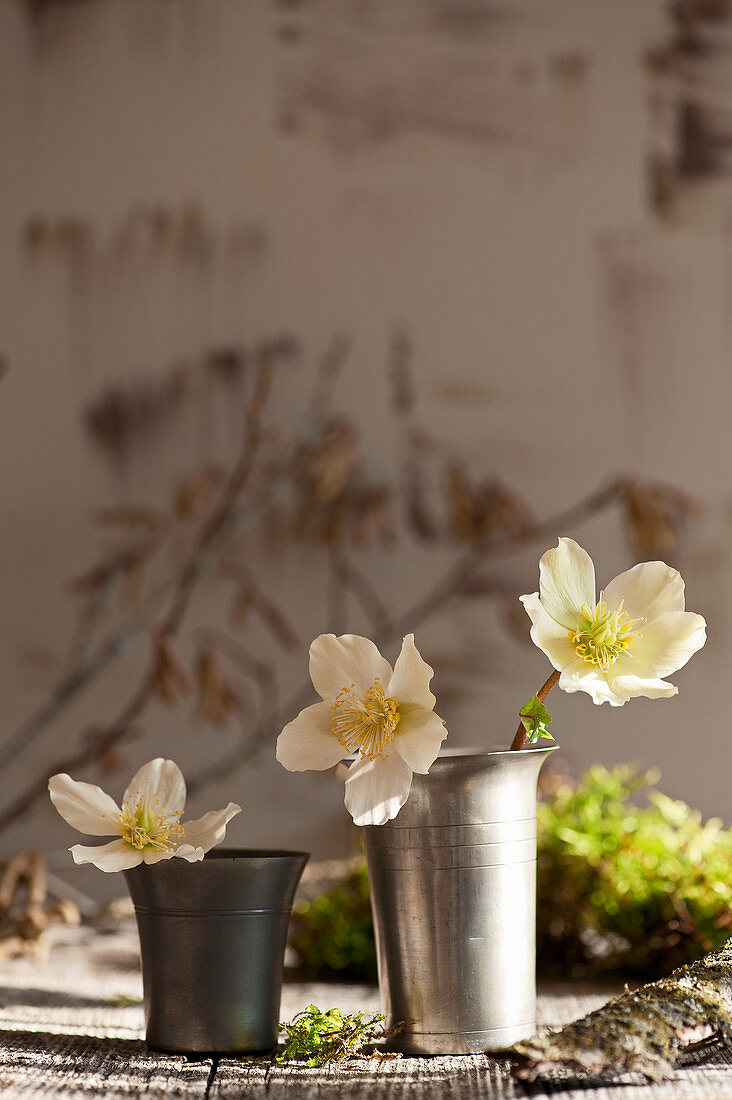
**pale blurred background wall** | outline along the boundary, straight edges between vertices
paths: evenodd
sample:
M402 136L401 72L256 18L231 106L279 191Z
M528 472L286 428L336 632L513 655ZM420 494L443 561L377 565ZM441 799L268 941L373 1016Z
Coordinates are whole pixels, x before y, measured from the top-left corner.
M572 768L631 759L662 769L664 790L730 821L728 705L730 654L730 402L732 12L727 2L607 0L2 0L0 6L0 430L2 529L0 543L2 735L9 740L67 670L80 598L67 583L93 567L106 543L91 518L97 509L141 505L168 510L176 485L204 465L232 461L241 432L245 384L232 381L249 348L277 339L289 350L274 380L272 422L297 433L318 364L339 339L351 349L331 395L332 410L356 423L373 482L399 484L416 446L428 453L438 511L444 469L456 462L472 480L500 477L543 519L566 509L618 475L671 484L703 504L669 558L685 574L689 607L709 620L708 647L674 678L681 693L672 701L635 700L620 710L594 707L586 696L552 696L556 735ZM546 659L504 627L508 604L536 587L538 555L564 533L583 542L606 580L635 561L617 506L504 557L487 571L509 589L510 601L454 600L417 630L417 643L437 669L434 686L455 743L509 743L517 709L549 673ZM246 807L229 832L238 844L309 845L320 856L343 854L350 841L340 782L330 776L285 774L275 765L271 741L245 765L196 797L193 811L237 799ZM323 629L369 631L355 600L329 608L329 550L281 531L274 543L245 523L240 551L297 631L298 646L281 654L270 630L246 626L237 634L255 655L276 660L283 699L306 674L307 643ZM193 692L172 707L154 700L116 754L77 773L119 794L132 769L158 752L173 755L190 775L237 744L239 717L219 728L203 721ZM147 633L1 773L3 805L114 715L134 690L148 656ZM391 610L409 607L456 556L453 546L420 541L397 514L397 541L348 549ZM2 851L32 844L59 850L73 839L42 798L0 835ZM408 418L394 404L388 365L407 353L414 393ZM214 584L198 598L192 622L227 624L224 588ZM141 429L128 440L115 418L127 393L142 394ZM183 661L195 662L195 628L179 643Z

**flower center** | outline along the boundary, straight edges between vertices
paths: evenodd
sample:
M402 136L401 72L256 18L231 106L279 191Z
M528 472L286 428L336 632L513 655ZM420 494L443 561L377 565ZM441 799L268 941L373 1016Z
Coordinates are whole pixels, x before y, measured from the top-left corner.
M162 812L156 799L157 809L148 807L144 798L138 798L136 804L126 800L122 807L122 813L118 819L121 835L128 844L139 850L150 847L160 851L171 851L186 834L179 822L182 811Z
M578 631L569 630L568 636L577 654L587 663L599 666L602 671L607 671L623 653L632 656L630 651L642 635L635 627L639 624L645 622L645 618L631 619L623 609L623 602L613 611L609 613L601 591L599 602L592 608L584 604L581 609L584 619L582 627Z
M331 722L333 730L340 744L349 752L359 750L363 756L369 759L384 759L384 748L394 741L400 717L397 701L387 697L378 677L366 693L352 685L340 691L331 707L333 714Z

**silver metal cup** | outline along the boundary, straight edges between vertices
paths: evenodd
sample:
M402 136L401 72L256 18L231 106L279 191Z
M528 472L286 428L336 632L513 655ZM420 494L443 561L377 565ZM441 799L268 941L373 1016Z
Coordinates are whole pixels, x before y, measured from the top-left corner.
M147 1042L153 1048L166 1051L255 1053L272 1049L277 1042L284 952L291 907L300 876L309 857L303 852L218 849L209 852L202 862L189 863L178 857L149 866L144 864L124 872L135 909L141 946Z
M484 752L449 750L437 758L427 775L414 775L409 799L396 818L382 826L367 826L364 830L376 937L379 979L387 1026L406 1020L406 1028L391 1041L392 1048L413 1055L462 1054L500 1049L535 1032L536 792L539 769L556 745L513 751Z

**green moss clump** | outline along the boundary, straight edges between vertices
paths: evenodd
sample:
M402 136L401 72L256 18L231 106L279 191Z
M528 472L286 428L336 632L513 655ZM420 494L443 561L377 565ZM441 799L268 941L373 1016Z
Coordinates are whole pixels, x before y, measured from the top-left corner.
M658 777L627 765L608 769L598 765L590 769L578 784L562 783L549 801L540 803L538 813L538 954L541 970L564 974L613 970L644 977L661 975L724 944L732 927L732 832L715 819L703 823L701 815L680 801L672 800L654 788Z
M339 1063L359 1054L363 1046L384 1037L382 1023L385 1017L380 1013L365 1018L362 1011L352 1014L345 1014L336 1008L323 1010L314 1005L310 1005L288 1022L283 1022L279 1025L285 1036L284 1050L275 1059L280 1063L292 1060L304 1061L308 1067L314 1068L333 1063Z
M290 942L301 960L304 976L311 979L338 980L358 982L375 982L377 977L376 955L370 901L367 866L364 858L363 864L334 889L308 902L300 902L295 906Z

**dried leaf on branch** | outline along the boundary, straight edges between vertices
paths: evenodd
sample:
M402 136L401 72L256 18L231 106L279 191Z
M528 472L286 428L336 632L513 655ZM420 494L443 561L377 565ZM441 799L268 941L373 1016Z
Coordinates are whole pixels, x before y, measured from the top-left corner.
M205 364L206 370L210 375L219 379L225 383L232 383L240 380L244 374L247 358L246 349L239 347L222 347L213 349L208 353Z
M252 612L258 614L279 644L285 649L291 650L299 644L299 637L287 618L277 605L257 585L245 581L236 591L231 612L231 622L240 628L246 625Z
M94 442L116 460L122 460L140 438L153 437L169 424L171 417L179 411L188 390L189 379L185 368L176 365L159 381L139 380L110 386L83 411L84 426Z
M390 521L391 492L387 485L369 484L356 486L346 502L344 513L346 521L344 528L351 541L360 544L365 544L380 538L386 541L391 541L393 534Z
M200 653L197 663L197 676L200 695L200 711L205 720L214 725L224 725L232 714L241 709L241 698L231 684L216 653L211 650L205 650Z
M676 549L682 532L691 518L700 514L701 506L693 497L674 487L663 483L643 484L629 481L620 483L620 497L624 507L624 519L629 540L635 551L645 560L670 558Z
M446 489L451 531L456 540L480 545L496 535L524 536L535 527L535 520L530 509L520 496L496 479L474 483L460 466L453 464L446 470Z
M92 595L113 584L116 580L134 575L142 566L157 547L157 543L147 539L141 543L116 551L84 573L72 579L69 583L68 588L72 595Z
M358 465L357 442L358 438L355 426L343 417L327 423L316 439L304 445L296 456L294 464L295 478L301 494L308 504L322 506L332 502L343 493L347 483L354 475Z
M211 503L216 490L222 483L225 477L225 471L218 467L210 466L192 474L181 482L176 492L174 503L174 512L177 519L183 521L197 516Z
M104 746L97 758L98 765L103 776L107 777L117 775L128 769L128 759L122 750L115 744Z
M169 631L164 628L158 628L153 632L154 652L154 663L151 681L153 692L168 703L174 703L190 692L192 686L190 677L179 655Z
M359 436L354 424L344 418L330 420L322 429L316 439L302 447L295 457L293 465L293 480L296 495L293 528L295 538L313 538L329 546L337 546L347 542L363 544L379 538L389 542L392 538L391 511L392 490L388 485L371 481L365 476L357 445Z
M523 1080L575 1077L585 1080L615 1080L632 1074L655 1082L672 1078L676 1067L699 1045L713 1042L732 1050L732 940L723 948L699 961L675 970L669 977L642 987L634 992L627 991L601 1008L554 1033L519 1042L512 1047L510 1053L515 1062L514 1075Z

